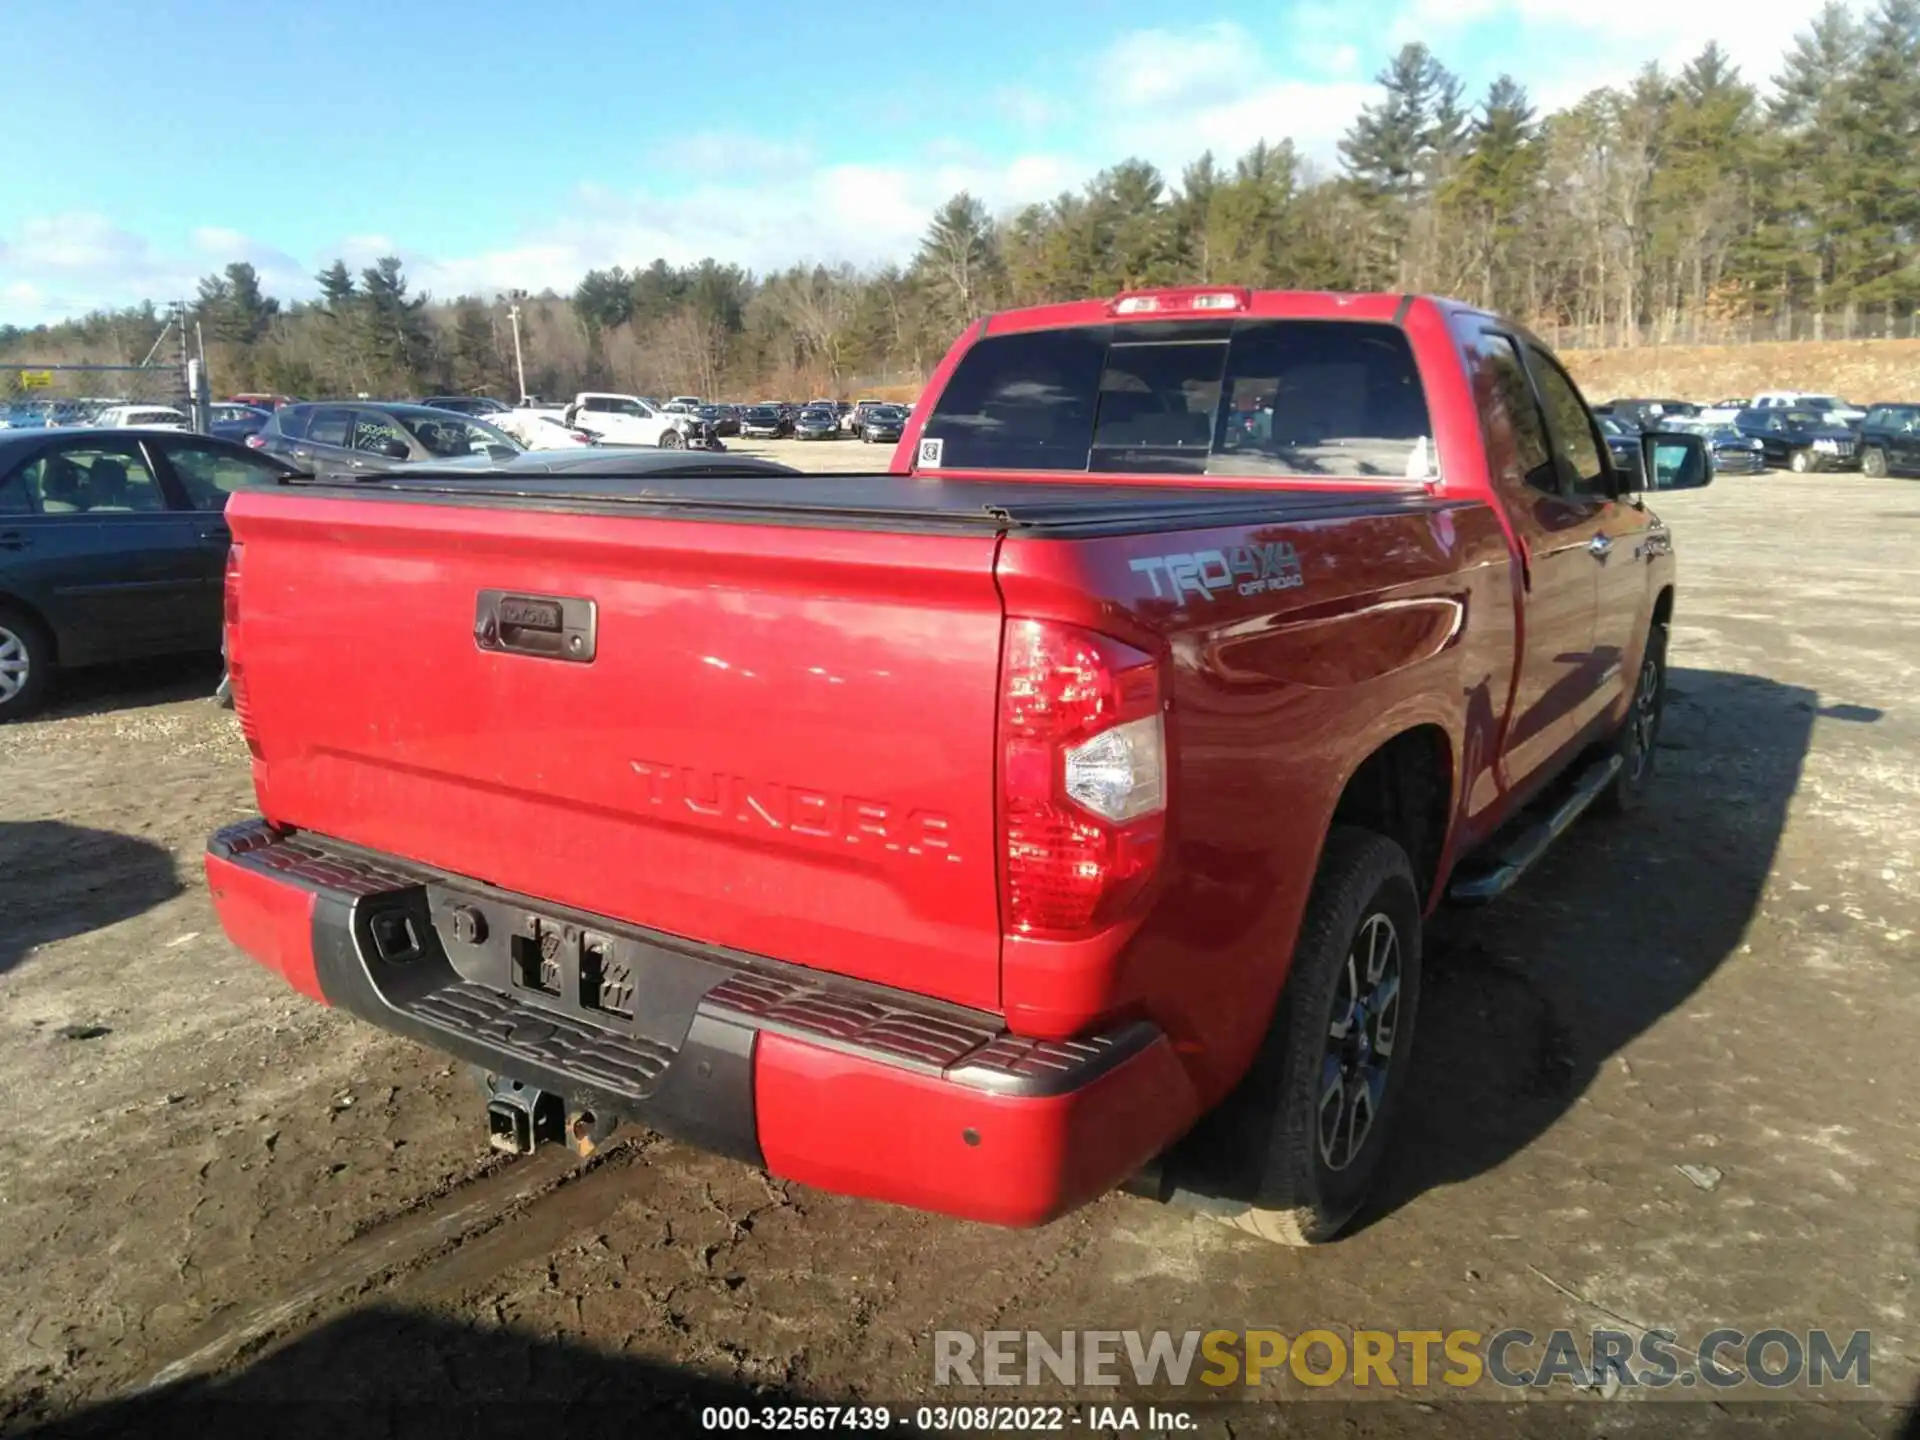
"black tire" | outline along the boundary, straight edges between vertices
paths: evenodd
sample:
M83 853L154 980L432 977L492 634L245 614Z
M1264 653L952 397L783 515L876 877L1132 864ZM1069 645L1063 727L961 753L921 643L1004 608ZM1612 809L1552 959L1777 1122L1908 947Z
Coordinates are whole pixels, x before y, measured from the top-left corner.
M1595 809L1605 814L1624 814L1639 808L1651 787L1656 769L1658 735L1666 697L1666 661L1668 632L1665 624L1657 623L1650 630L1629 707L1628 716L1614 740L1612 750L1622 761L1620 771L1595 801Z
M1211 1210L1219 1219L1271 1242L1296 1246L1323 1243L1336 1237L1366 1201L1384 1158L1410 1061L1421 983L1421 907L1410 861L1400 844L1371 831L1341 825L1330 832L1293 955L1292 966L1266 1042L1248 1077L1227 1103L1257 1110L1262 1124L1246 1132L1252 1151L1246 1158L1253 1198L1250 1204ZM1354 1000L1371 991L1378 1004L1370 1034L1366 1017L1353 1026ZM1359 1121L1363 1094L1371 1116L1355 1144L1351 1128ZM1391 1003L1378 999L1390 976L1398 979ZM1382 968L1366 976L1367 955L1382 959ZM1385 1054L1377 1073L1368 1067Z
M46 630L34 617L12 606L0 605L0 665L5 665L5 674L0 679L0 688L6 692L0 700L0 722L23 718L38 709L45 697L53 665L53 648Z
M685 439L677 429L670 428L662 432L659 441L659 448L677 450L685 448Z
M1863 473L1870 477L1882 478L1888 475L1889 467L1885 450L1877 445L1864 448L1861 461Z
M1804 448L1795 448L1790 454L1788 467L1793 473L1802 474L1809 473L1815 468L1811 452Z

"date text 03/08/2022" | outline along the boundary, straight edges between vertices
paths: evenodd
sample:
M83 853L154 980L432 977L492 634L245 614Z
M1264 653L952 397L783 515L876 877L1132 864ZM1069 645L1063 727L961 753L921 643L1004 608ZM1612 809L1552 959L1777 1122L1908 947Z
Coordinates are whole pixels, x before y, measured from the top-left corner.
M707 1432L883 1433L896 1428L927 1432L1036 1434L1090 1428L1105 1432L1137 1431L1161 1434L1193 1430L1197 1422L1186 1410L1134 1405L1068 1406L1056 1404L1024 1405L977 1405L901 1407L808 1405L712 1406L702 1409L700 1426Z

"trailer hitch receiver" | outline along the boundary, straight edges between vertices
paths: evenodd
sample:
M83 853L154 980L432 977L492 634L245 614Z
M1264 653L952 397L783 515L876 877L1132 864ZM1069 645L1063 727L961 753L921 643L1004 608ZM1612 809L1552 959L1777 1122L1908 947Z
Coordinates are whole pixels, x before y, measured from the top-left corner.
M489 1144L493 1149L514 1155L528 1154L541 1144L561 1142L566 1136L566 1108L560 1094L504 1077L494 1083L492 1096L487 1106Z

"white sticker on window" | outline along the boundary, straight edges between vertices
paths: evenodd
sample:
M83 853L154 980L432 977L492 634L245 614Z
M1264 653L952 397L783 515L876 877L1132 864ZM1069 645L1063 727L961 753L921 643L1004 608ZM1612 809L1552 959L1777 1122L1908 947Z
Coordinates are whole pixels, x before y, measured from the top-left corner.
M918 444L917 465L921 468L933 469L941 467L944 443L942 438L922 438Z

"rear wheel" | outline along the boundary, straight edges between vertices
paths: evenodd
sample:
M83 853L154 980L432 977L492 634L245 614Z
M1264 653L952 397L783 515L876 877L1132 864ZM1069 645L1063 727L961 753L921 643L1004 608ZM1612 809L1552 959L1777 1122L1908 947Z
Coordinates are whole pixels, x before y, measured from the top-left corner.
M1802 447L1793 451L1789 460L1789 469L1795 473L1804 474L1810 472L1813 468L1813 460L1810 452Z
M1614 740L1613 751L1622 763L1611 784L1597 798L1594 807L1604 813L1622 814L1638 808L1652 784L1655 769L1657 740L1664 708L1667 626L1656 623L1649 633L1625 723Z
M1887 457L1884 450L1876 445L1865 449L1862 455L1862 468L1865 474L1871 477L1885 477L1889 472Z
M44 629L29 615L10 607L0 606L0 722L23 717L37 708L44 697L52 666L52 647Z
M1409 1063L1422 974L1421 908L1410 862L1400 845L1375 832L1342 826L1330 833L1269 1037L1248 1078L1226 1105L1243 1108L1255 1124L1229 1127L1247 1138L1247 1153L1232 1160L1250 1182L1251 1204L1206 1207L1225 1222L1275 1243L1304 1246L1332 1240L1365 1202L1383 1160Z

